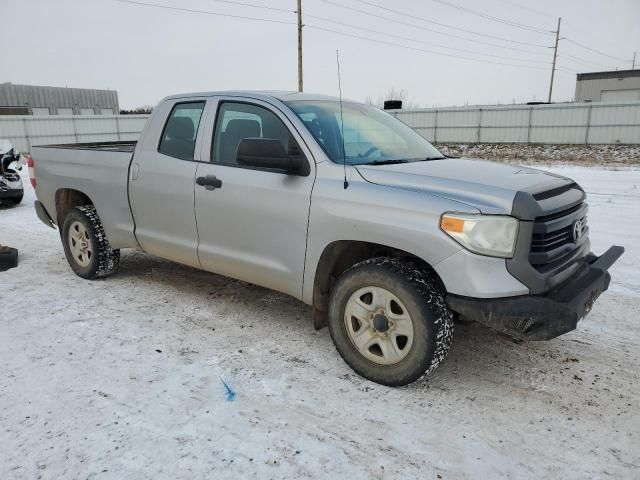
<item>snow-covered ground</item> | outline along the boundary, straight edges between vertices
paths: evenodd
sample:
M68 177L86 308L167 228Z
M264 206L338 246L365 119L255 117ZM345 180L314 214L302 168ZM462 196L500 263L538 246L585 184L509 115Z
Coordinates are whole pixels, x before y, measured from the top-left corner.
M0 274L0 479L162 479L329 478L333 479L440 478L564 478L640 478L640 189L640 170L552 168L579 181L589 193L592 248L601 254L610 244L623 244L628 250L612 270L613 284L575 331L549 342L515 345L477 324L457 326L451 354L430 380L401 389L386 388L359 378L338 358L326 330L314 332L308 307L286 296L131 251L123 252L120 274L103 281L84 281L74 275L65 261L57 232L40 224L31 207L34 195L29 185L24 203L15 209L0 208L0 243L20 248L20 267ZM227 401L222 377L237 394L234 401Z

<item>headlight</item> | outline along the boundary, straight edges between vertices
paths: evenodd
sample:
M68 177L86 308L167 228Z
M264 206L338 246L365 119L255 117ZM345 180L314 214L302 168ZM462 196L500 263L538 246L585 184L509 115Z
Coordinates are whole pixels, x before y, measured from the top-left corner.
M441 218L440 226L442 230L468 250L485 255L506 258L512 258L514 251L518 228L518 220L509 216L470 214L446 213Z

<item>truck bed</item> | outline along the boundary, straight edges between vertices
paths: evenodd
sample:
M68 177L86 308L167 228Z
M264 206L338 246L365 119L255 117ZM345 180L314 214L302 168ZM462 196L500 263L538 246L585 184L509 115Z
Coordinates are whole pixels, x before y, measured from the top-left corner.
M138 141L112 141L110 142L100 142L78 143L65 144L45 145L38 146L38 148L54 148L67 149L101 151L112 151L132 153L134 152Z
M57 200L61 192L76 191L86 195L95 206L103 223L105 232L113 248L125 248L138 246L134 234L134 223L128 199L128 174L137 141L127 142L100 142L34 146L31 150L36 181L36 195L50 217L57 225Z

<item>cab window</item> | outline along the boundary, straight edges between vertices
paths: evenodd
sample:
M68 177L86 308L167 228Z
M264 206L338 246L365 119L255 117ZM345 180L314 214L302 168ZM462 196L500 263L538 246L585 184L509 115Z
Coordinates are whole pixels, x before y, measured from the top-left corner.
M244 138L266 138L279 140L282 144L284 149L289 152L297 148L297 144L284 123L272 112L265 108L250 104L233 102L224 102L219 106L211 152L212 162L230 166L239 166L236 161L236 155L239 144Z
M205 103L203 102L192 102L188 103L179 103L174 106L165 125L158 149L160 153L173 157L186 160L193 160L197 133Z

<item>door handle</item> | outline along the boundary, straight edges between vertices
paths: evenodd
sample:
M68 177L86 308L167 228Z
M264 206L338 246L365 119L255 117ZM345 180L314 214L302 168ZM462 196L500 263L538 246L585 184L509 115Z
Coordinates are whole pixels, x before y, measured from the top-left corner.
M206 190L213 190L217 188L221 188L223 182L215 176L211 175L208 175L203 177L196 177L196 183L200 186L204 186Z

